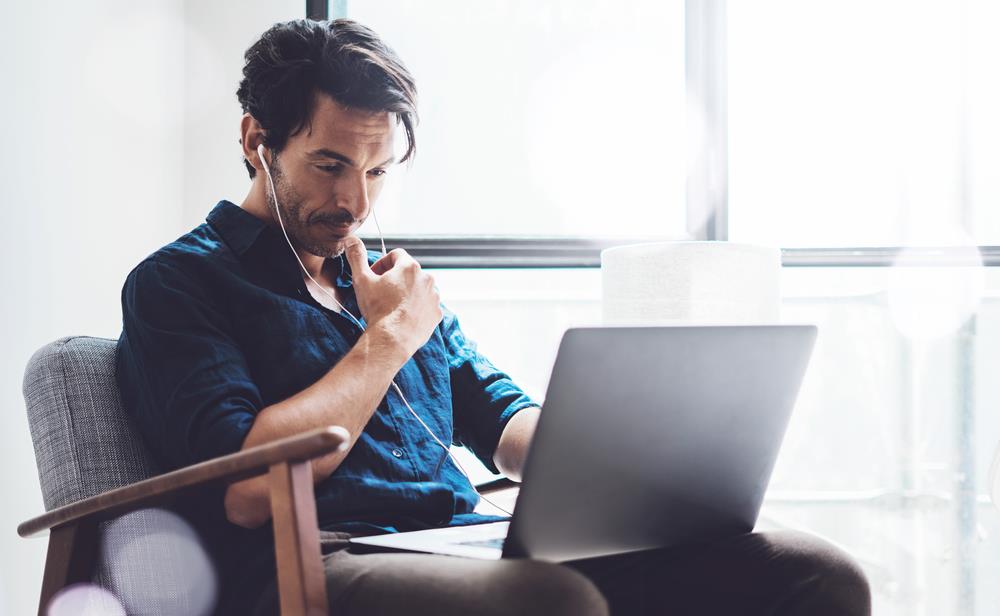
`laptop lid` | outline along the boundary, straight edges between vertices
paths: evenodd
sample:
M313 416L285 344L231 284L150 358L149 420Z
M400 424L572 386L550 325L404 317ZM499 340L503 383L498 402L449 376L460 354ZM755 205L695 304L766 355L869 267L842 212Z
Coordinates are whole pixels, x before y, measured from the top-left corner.
M749 532L754 526L816 336L815 325L742 325L585 328L568 329L562 340L524 471L524 480L502 555L561 561L661 547L721 535Z

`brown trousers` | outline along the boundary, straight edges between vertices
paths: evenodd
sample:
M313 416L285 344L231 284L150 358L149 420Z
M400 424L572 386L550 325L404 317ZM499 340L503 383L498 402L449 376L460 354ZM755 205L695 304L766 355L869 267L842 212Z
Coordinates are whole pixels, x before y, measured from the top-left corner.
M356 553L347 545L348 534L321 531L330 613L342 616L387 614L400 616L447 615L475 616L510 615L582 616L597 615L670 615L867 616L871 612L869 587L863 573L849 556L828 543L802 533L786 532L754 533L700 544L555 564L522 559L491 561L415 553ZM259 599L254 616L278 614L277 584L270 584Z

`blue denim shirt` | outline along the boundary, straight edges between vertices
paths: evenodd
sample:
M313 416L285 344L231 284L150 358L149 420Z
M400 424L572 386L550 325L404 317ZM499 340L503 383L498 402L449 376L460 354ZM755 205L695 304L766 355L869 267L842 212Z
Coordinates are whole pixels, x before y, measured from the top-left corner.
M165 470L239 451L258 411L314 384L350 350L363 332L349 318L319 305L306 289L299 266L279 230L225 200L212 209L207 222L146 258L129 274L122 292L123 330L118 343L117 372L122 399L152 453ZM407 409L393 390L382 400L348 456L332 474L315 485L317 511L320 528L367 534L480 522L498 518L473 514L479 497L472 485ZM454 314L445 309L445 316L426 344L405 364L395 379L414 410L444 443L464 444L494 473L493 455L505 423L519 410L536 405L509 377L491 364L464 335ZM201 493L189 512L222 567L236 568L249 560L266 561L271 554L271 527L249 531L226 522L222 503L223 487ZM347 309L360 317L346 257L331 258ZM370 262L380 256L370 251Z

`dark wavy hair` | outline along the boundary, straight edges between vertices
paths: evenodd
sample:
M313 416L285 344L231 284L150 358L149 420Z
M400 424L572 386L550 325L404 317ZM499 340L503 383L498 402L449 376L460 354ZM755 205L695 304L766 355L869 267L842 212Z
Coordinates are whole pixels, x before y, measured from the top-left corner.
M307 127L317 93L325 93L345 107L371 111L393 113L406 130L407 149L400 162L410 159L415 153L414 127L417 121L415 81L398 56L369 28L350 20L317 21L303 19L274 24L245 52L245 64L237 95L243 111L251 114L265 130L264 145L276 153L281 151L290 137ZM255 168L244 158L251 179L255 176Z

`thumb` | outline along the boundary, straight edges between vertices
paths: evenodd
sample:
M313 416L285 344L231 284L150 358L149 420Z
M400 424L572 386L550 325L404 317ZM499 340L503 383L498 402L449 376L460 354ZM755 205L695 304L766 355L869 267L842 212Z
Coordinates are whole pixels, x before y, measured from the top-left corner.
M352 275L359 278L366 278L373 275L369 265L366 248L362 240L355 236L353 236L347 240L345 247L346 256L351 269Z

